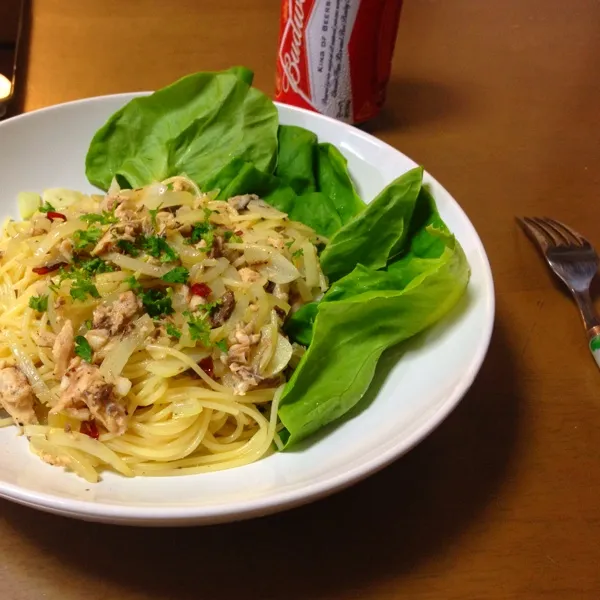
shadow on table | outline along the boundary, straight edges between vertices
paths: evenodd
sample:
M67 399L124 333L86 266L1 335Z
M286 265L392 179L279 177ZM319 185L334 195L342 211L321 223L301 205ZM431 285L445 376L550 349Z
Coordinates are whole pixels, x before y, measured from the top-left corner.
M386 101L382 110L377 116L359 127L365 131L377 135L389 129L400 130L400 131L422 126L434 122L439 123L471 110L471 102L464 85L450 86L446 84L415 78L395 78L390 80L387 91Z
M349 590L356 592L389 577L397 578L449 550L473 523L503 485L513 457L518 436L520 390L516 387L515 358L511 355L501 323L495 330L489 355L476 382L456 410L428 439L388 468L359 485L328 499L286 513L241 523L190 529L137 529L78 522L52 516L7 503L3 504L4 522L32 543L46 549L77 581L84 577L103 580L103 588L120 589L149 598L222 600L282 598L299 599L328 597Z

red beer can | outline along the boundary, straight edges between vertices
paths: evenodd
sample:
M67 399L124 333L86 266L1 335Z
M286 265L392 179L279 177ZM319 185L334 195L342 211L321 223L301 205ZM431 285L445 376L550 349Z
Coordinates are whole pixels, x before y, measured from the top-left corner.
M384 102L402 4L402 0L282 0L276 81L276 100L285 103L313 110L349 123L360 123L372 118L381 110Z

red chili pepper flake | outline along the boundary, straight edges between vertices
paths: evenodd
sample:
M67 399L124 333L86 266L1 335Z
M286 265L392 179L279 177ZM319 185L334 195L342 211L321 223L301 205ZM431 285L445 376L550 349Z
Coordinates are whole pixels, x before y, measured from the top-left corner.
M205 371L205 372L209 377L214 378L214 365L212 357L207 357L199 361L198 366Z
M207 284L203 283L194 283L190 288L190 292L194 295L200 296L204 298L208 297L212 292L211 288Z
M57 270L61 267L67 263L61 262L61 263L57 263L52 265L33 268L32 271L35 273L39 275L44 275Z
M49 211L46 213L46 217L52 222L57 219L61 219L66 222L67 218L63 213L56 212L54 211Z
M234 232L236 233L235 234L239 236L242 236L244 232L242 230L238 230Z
M81 423L80 429L80 433L88 436L94 439L99 439L99 432L95 421L85 421Z

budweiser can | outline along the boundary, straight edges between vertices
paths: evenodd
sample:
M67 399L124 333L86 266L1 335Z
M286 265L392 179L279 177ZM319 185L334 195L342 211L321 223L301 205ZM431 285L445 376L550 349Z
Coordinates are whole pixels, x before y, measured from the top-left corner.
M316 111L349 123L362 123L378 114L384 103L401 8L402 0L282 0L282 6L276 80L276 100Z

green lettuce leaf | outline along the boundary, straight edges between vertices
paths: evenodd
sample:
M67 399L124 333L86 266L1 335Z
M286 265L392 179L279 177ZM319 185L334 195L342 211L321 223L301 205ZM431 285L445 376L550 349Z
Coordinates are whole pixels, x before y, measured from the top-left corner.
M315 168L315 163L317 144L317 136L312 132L303 128L295 126L280 125L278 133L278 160L275 174L285 183L287 184L299 195L317 191Z
M365 205L356 192L348 171L346 159L336 147L328 143L319 143L315 134L301 127L296 126L280 125L278 136L278 162L275 174L299 195L315 192L321 192L327 197L339 216L339 222L343 225L364 209ZM334 230L331 224L327 229Z
M293 220L302 222L312 228L318 233L327 237L331 237L341 226L341 220L332 202L328 196L320 192L313 192L296 197L288 213L289 217Z
M346 276L332 284L320 302L331 302L345 299L369 291L394 289L399 291L405 288L412 280L430 267L428 259L439 258L446 248L446 238L451 235L438 213L435 201L426 187L422 187L417 198L408 229L408 234L404 239L404 246L400 248L401 255L391 262L386 269L374 270L359 264ZM285 326L287 334L295 341L308 347L312 339L312 331L320 303L314 302L303 306L288 319Z
M218 191L217 199L226 200L236 195L253 194L263 197L282 187L282 183L277 177L259 170L251 163L235 157L204 183L203 187L204 191Z
M227 199L233 196L243 194L255 194L279 210L288 214L291 219L299 221L314 229L318 233L330 238L341 226L340 218L331 200L325 194L314 192L297 195L294 189L276 176L267 174L255 168L252 164L236 158L231 161L205 183L205 190L219 190L217 199Z
M291 339L309 347L285 389L278 415L286 428L283 437L288 444L292 444L343 415L359 402L370 384L379 357L386 349L413 336L442 318L456 303L463 294L469 280L470 270L464 253L439 216L435 202L428 190L423 186L417 197L398 256L384 268L378 270L359 264L348 274L333 283L320 302L308 303L290 317L286 325L286 332Z
M342 224L345 224L365 209L366 205L357 194L347 168L347 160L336 147L328 143L320 143L317 148L317 189L329 197L339 214Z
M308 347L312 340L312 334L315 320L318 314L319 302L311 302L304 305L289 317L284 326L285 332L290 339L304 346Z
M391 258L399 253L409 234L409 228L422 185L423 169L417 166L389 184L366 208L347 223L332 237L320 257L322 269L332 282L351 272L358 263L373 269L383 268Z
M266 173L260 170L253 164L240 158L232 159L204 182L203 189L208 190L219 190L218 199L224 199L243 194L256 194L276 208L288 214L291 219L304 223L325 237L331 237L350 219L364 209L365 205L357 195L347 170L346 160L339 151L329 144L317 144L317 135L301 127L281 125L278 134L278 159L275 174Z
M233 158L251 162L258 170L270 173L274 170L277 158L278 113L274 104L267 96L251 86L252 72L241 66L228 71L195 73L186 77L146 97L135 98L113 115L94 136L86 157L86 175L91 183L106 190L115 176L121 184L135 188L175 175L186 174L201 186Z
M413 336L433 324L448 312L463 294L469 278L468 264L459 243L446 233L430 229L430 235L437 235L446 247L440 257L427 259L412 258L419 261L420 270L404 288L396 289L402 269L378 272L363 266L357 267L357 271L337 283L337 299L319 302L314 320L310 345L284 390L278 414L285 427L283 439L287 445L297 442L345 414L362 398L372 380L377 362L384 350Z

